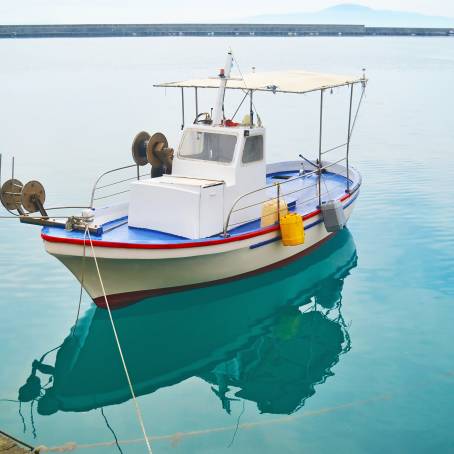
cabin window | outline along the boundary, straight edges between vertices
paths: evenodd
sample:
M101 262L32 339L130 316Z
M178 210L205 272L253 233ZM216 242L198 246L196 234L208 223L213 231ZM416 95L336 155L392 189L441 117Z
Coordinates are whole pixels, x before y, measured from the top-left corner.
M230 163L233 159L237 139L235 135L222 134L190 130L185 133L179 152L179 156L183 158L225 163Z
M256 136L251 136L246 139L242 159L242 163L249 163L263 160L263 135L258 135Z

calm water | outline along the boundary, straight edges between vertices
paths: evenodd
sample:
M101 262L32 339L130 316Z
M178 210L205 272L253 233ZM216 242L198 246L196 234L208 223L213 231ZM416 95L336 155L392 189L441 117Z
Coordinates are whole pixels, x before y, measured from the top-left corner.
M91 182L100 171L130 162L129 143L138 130L164 131L175 146L180 126L179 93L152 88L152 83L214 73L223 63L225 49L231 44L244 72L253 65L262 70L298 67L329 72L358 73L366 66L371 81L353 140L352 159L364 176L363 190L348 228L314 254L275 272L226 285L147 300L114 314L154 452L323 453L454 452L452 417L454 409L454 181L454 122L453 117L454 41L447 39L381 39L107 39L0 41L0 149L8 163L13 153L17 160L16 174L24 181L38 177L47 187L49 203L88 203ZM44 253L37 228L0 221L0 428L34 445L60 446L73 441L86 453L120 452L114 441L116 436L124 453L145 452L134 411L106 315L84 297L80 319L74 329L79 287L58 261ZM269 161L292 159L298 154L315 155L318 99L314 96L263 95L256 97L256 105L268 130ZM346 92L338 90L328 99L326 147L344 141ZM212 103L207 96L200 101L207 111ZM187 122L193 99L188 96Z

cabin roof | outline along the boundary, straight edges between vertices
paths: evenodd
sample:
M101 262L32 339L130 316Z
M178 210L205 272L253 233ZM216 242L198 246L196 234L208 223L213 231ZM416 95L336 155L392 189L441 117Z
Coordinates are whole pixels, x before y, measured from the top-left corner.
M301 94L326 89L363 82L366 80L363 76L359 77L355 76L326 74L310 72L299 70L292 70L290 71L268 72L257 72L246 74L242 77L237 77L233 76L228 79L226 89L232 89L287 93L297 93ZM182 88L219 88L220 77L214 77L203 79L195 79L183 81L156 84L155 87Z

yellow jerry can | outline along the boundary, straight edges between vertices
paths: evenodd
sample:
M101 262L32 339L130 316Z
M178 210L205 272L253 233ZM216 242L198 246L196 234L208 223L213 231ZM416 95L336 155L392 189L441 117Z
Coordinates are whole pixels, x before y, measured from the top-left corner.
M283 246L293 246L300 245L304 243L304 225L302 216L295 213L291 213L281 217L280 222L280 226L282 241Z
M262 204L261 223L261 228L267 227L273 225L277 223L279 219L278 212L278 203L277 199L273 199L266 202ZM280 212L280 217L287 215L288 211L287 204L282 197L279 204Z

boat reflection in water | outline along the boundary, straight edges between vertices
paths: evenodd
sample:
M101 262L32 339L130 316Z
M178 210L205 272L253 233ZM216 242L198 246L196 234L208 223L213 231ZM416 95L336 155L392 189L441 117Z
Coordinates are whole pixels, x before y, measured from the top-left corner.
M277 270L235 282L146 300L113 313L132 381L137 395L149 394L164 386L171 386L196 375L206 381L220 400L224 409L229 413L231 399L244 399L256 402L261 413L288 414L298 410L315 391L313 386L324 382L341 355L350 349L350 340L341 312L343 281L357 262L355 246L349 230L343 230L310 255ZM59 348L54 365L45 364L45 356L33 363L32 374L18 393L21 401L37 397L39 413L44 415L62 411L70 412L83 411L123 402L131 398L112 333L107 311L92 306L85 314ZM52 377L52 382L37 395L29 388L45 380Z

